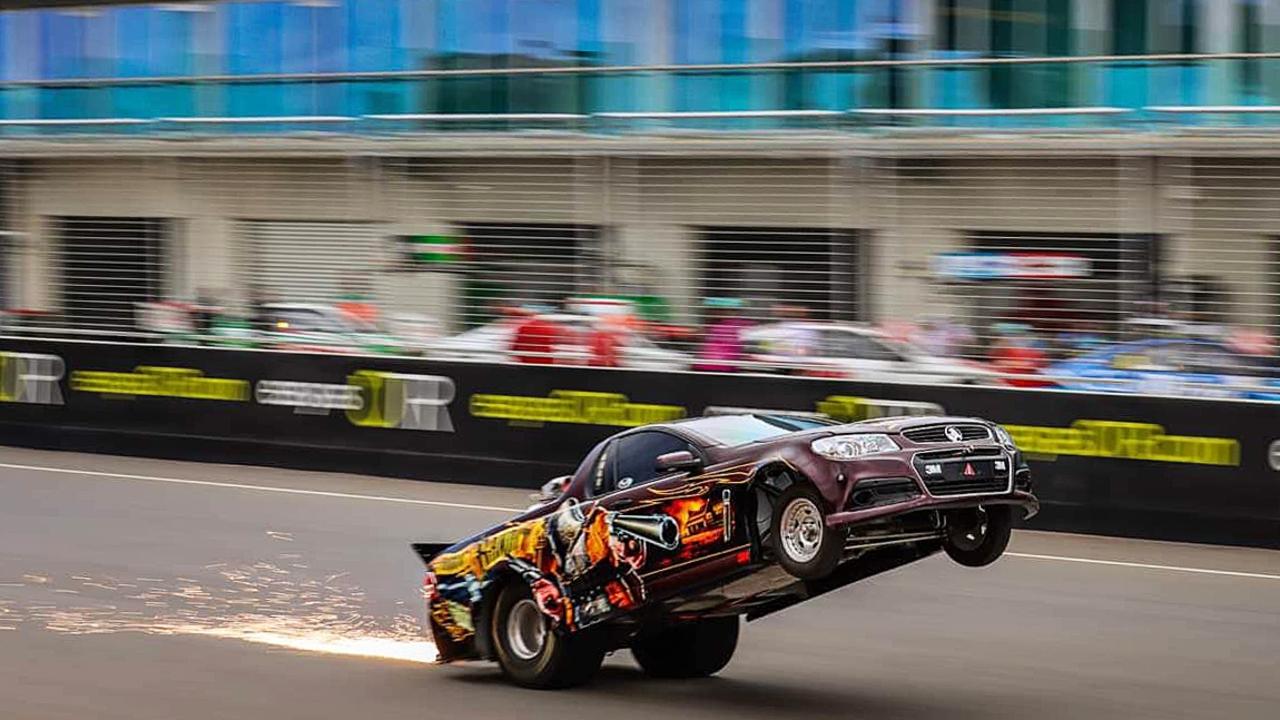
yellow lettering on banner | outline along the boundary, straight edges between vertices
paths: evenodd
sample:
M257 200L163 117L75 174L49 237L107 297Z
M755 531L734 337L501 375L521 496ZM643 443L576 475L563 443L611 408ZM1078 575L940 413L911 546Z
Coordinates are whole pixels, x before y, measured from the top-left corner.
M134 396L156 396L236 402L247 402L251 393L251 386L247 380L205 377L201 371L189 368L150 366L139 366L131 373L87 370L73 371L70 376L71 390L109 395Z
M388 418L386 397L387 383L387 373L375 371L360 370L347 376L347 383L360 389L363 399L362 408L346 411L347 419L355 425L367 427L393 428L398 421L398 417L393 420Z
M1023 452L1034 455L1068 455L1226 466L1238 466L1240 462L1240 443L1230 438L1166 435L1163 427L1158 424L1094 420L1077 420L1068 428L1014 425L1005 426Z
M8 353L0 353L0 401L5 402L13 402L16 397L16 377L13 382L9 380L9 375L6 371L8 362Z
M556 390L546 397L482 394L472 395L469 402L470 413L476 417L524 421L606 425L631 427L683 418L687 413L683 406L629 403L626 394L601 392Z
M854 396L832 395L816 403L816 411L842 422L853 422L884 417L919 416L943 414L944 410L941 406L934 403L915 401L882 400Z

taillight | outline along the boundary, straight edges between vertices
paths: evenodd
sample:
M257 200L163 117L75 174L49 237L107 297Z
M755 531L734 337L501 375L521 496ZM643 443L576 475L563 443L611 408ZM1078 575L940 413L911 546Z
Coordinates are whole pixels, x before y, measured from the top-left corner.
M437 579L434 572L428 571L424 573L423 584L423 593L424 601L428 604L437 597Z

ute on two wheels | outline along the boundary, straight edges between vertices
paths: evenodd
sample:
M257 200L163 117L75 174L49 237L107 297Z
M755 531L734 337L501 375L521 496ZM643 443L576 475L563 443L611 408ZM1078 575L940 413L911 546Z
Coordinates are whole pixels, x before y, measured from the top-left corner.
M981 567L999 558L1008 543L1015 511L1029 517L1039 510L1026 464L1009 434L996 424L967 417L893 418L842 425L810 417L754 414L709 417L638 427L597 444L573 474L548 482L534 507L514 519L457 544L414 544L427 566L424 583L429 625L442 661L493 659L513 683L536 688L563 687L588 681L609 651L628 647L645 673L663 677L711 676L729 662L737 644L740 615L751 621L837 588L943 551L963 566Z

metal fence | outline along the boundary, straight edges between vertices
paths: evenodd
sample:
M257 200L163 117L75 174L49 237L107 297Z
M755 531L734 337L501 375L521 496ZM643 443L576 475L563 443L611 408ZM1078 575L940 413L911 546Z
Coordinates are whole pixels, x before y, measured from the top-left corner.
M1280 154L1091 153L907 152L827 145L823 150L720 150L676 141L657 151L455 152L302 156L196 155L32 157L3 163L0 197L5 223L2 291L7 334L418 355L443 359L793 374L894 381L984 383L1280 400L1276 339L1280 323Z

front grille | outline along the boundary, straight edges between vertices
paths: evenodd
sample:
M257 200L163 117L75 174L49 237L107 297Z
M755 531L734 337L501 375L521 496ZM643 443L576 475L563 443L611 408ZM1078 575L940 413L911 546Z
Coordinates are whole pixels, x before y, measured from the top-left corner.
M967 442L990 439L990 432L986 426L975 424L940 424L904 430L902 434L911 441L918 443ZM961 434L958 440L947 436L947 428L954 428Z
M1012 459L1002 454L991 453L967 455L959 451L947 451L936 453L920 453L915 457L914 466L929 492L936 496L950 496L970 494L1007 492L1010 488Z

